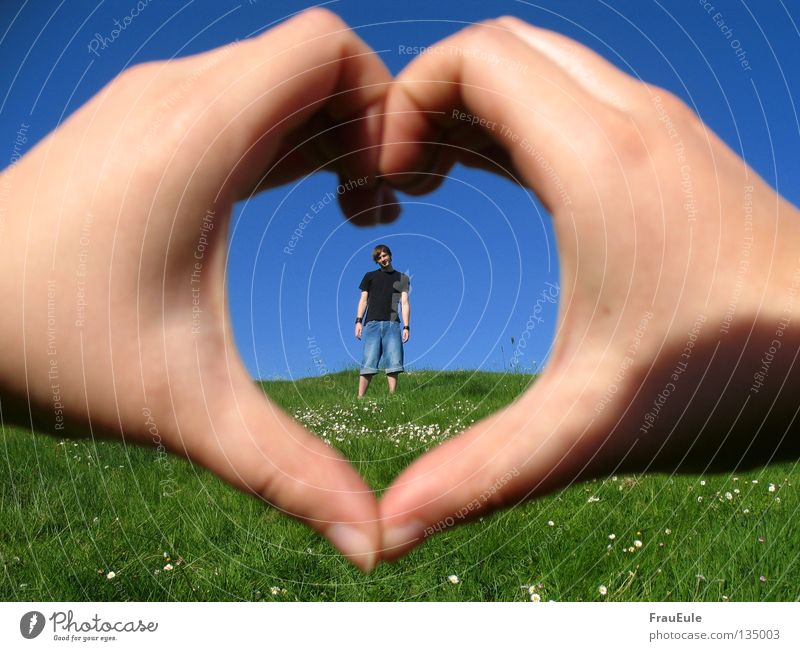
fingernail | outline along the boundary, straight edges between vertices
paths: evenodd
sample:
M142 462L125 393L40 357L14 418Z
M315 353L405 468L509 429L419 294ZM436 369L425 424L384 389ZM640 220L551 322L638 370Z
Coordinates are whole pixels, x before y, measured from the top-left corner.
M355 565L365 573L369 573L375 566L377 555L371 540L367 535L357 528L349 525L341 524L333 524L326 532L327 537L333 545Z
M395 549L404 547L410 544L421 541L424 537L424 523L414 520L401 525L394 526L386 529L383 534L383 551L391 551Z

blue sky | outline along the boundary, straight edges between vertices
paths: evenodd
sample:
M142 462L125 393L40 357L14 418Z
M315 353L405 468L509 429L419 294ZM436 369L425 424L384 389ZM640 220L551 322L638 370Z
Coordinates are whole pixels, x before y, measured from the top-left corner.
M308 209L334 191L338 182L332 174L321 174L263 194L237 206L231 234L228 281L234 333L241 353L254 378L300 377L357 365L361 346L353 339L352 327L362 274L374 267L369 254L375 243L386 243L393 249L395 266L412 277L412 340L405 349L408 368L478 368L497 371L509 368L514 351L510 341L528 331L525 349L517 349L516 360L523 371L541 368L552 342L557 308L551 297L558 278L557 249L547 214L530 193L490 174L457 167L439 190L425 197L404 197L404 217L389 226L360 230L345 222L335 201L325 204L311 220L290 256L283 250ZM800 129L796 108L800 102L800 72L793 63L800 45L800 3L785 1L686 0L682 2L565 0L519 1L342 0L325 4L342 16L382 57L395 74L411 59L405 49L429 45L474 21L508 13L582 41L627 71L681 95L734 150L790 201L800 204ZM0 168L8 165L19 126L28 123L28 149L124 68L137 62L188 55L257 33L310 3L269 0L199 0L180 2L152 0L114 41L94 55L89 48L96 34L106 37L137 6L134 0L111 2L30 2L3 0L0 10L0 140Z

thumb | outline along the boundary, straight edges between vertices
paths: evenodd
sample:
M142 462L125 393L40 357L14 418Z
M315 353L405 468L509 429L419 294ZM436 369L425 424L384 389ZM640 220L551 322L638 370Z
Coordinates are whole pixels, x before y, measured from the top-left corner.
M558 380L543 375L532 388L512 405L477 423L459 436L448 441L421 457L398 477L380 501L380 513L382 529L382 558L392 560L403 555L436 533L524 500L550 492L585 477L590 470L587 460L590 456L588 441L593 439L580 424L580 400L574 401L572 392L558 386Z
M305 523L325 537L356 566L367 573L375 567L380 540L376 501L373 493L352 466L335 450L309 432L265 397L243 369L238 369L231 381L209 382L207 378L215 375L203 372L204 384L198 373L194 386L202 389L203 408L198 410L197 397L178 418L180 429L186 435L181 439L185 456L207 468L238 489L261 498L268 504Z

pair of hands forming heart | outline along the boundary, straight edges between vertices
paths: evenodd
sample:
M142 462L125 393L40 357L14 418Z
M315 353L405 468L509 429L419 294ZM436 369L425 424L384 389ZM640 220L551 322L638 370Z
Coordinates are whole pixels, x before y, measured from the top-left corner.
M6 314L0 326L0 386L4 419L57 433L119 437L179 453L312 526L364 571L407 552L433 530L584 479L618 471L730 469L798 455L798 436L791 430L798 331L793 319L799 281L800 224L796 210L776 194L673 95L625 75L587 48L509 17L470 26L414 61L394 80L378 57L333 14L314 8L251 40L180 60L139 65L123 73L30 152L1 179L11 184L9 219L0 241ZM391 187L415 194L431 191L455 161L500 172L533 189L552 213L559 247L562 291L556 340L546 369L533 387L513 404L420 458L399 476L380 502L347 461L264 398L246 371L234 345L225 296L226 231L233 203L252 194L327 167L346 178L383 179L342 195L342 209L359 225L390 222L400 214ZM485 120L482 125L458 119L461 111Z

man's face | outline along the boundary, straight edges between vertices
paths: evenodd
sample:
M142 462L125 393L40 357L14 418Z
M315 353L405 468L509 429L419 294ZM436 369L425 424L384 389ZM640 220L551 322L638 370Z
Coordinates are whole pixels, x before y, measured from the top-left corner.
M381 251L377 258L377 262L381 268L388 268L391 263L391 256L387 253L385 251Z

